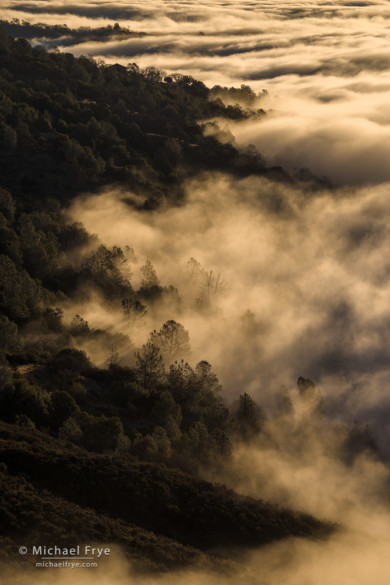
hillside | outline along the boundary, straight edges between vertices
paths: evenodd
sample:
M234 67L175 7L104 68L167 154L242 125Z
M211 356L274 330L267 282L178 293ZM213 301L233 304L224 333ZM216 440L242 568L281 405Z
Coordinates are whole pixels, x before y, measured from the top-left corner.
M83 191L97 191L106 185L117 184L141 196L145 214L158 206L184 204L184 180L201 171L222 170L234 176L260 175L290 181L281 168L269 169L256 151L242 152L203 133L202 121L215 117L239 119L263 113L226 105L202 83L188 76L164 77L154 67L141 72L137 66L107 66L88 58L32 47L24 40L14 40L0 29L0 412L1 512L3 559L9 559L15 544L39 539L58 544L77 538L119 543L132 559L165 568L196 563L228 569L230 552L238 547L253 547L291 536L323 537L333 529L315 519L259 500L241 497L223 487L204 482L197 475L201 466L217 467L228 460L235 443L249 440L262 429L266 415L247 393L240 394L233 409L224 404L218 379L207 360L191 366L184 360L190 349L189 335L182 325L170 318L137 349L125 335L92 327L77 313L70 323L63 320L63 303L95 293L132 324L164 301L181 305L180 292L172 286L162 286L150 261L141 267L143 280L136 288L125 270L134 250L99 245L80 223L70 223L63 210ZM78 346L88 342L111 348L105 367L98 368ZM132 365L118 364L117 347L135 355ZM198 299L198 310L210 310L207 297Z
M2 536L8 541L7 552L22 539L27 545L35 540L66 546L66 542L94 540L118 543L123 546L129 557L139 561L147 559L158 566L167 568L196 562L223 568L223 563L207 555L207 551L218 548L223 557L229 557L229 548L257 546L290 536L311 537L325 537L332 529L307 515L294 513L263 502L239 496L221 486L216 486L179 471L160 464L143 463L129 457L94 455L38 432L0 423L1 492L1 512Z
M156 206L166 198L171 201L182 196L181 183L185 177L202 170L223 170L241 175L253 173L273 175L288 178L281 169L266 169L261 157L253 152L241 153L230 144L222 144L211 136L205 136L198 122L212 118L244 119L249 114L238 105L225 107L219 98L210 99L211 91L202 83L189 76L164 77L153 67L141 71L135 63L125 67L117 65L106 66L86 57L75 58L70 53L48 52L41 47L32 48L25 39L14 40L0 30L0 83L1 91L0 112L1 134L0 138L2 187L12 190L15 196L34 201L50 198L66 202L81 190L95 190L103 185L118 182L147 196L147 206ZM244 97L249 88L242 88Z

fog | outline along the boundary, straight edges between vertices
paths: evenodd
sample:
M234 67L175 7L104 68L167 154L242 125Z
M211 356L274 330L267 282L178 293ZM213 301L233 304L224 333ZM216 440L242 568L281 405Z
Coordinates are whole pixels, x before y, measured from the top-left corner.
M108 306L95 292L86 300L63 304L67 321L78 313L92 326L128 336L120 352L121 363L132 363L135 348L145 343L149 333L168 319L176 319L189 331L192 349L191 364L206 358L221 379L224 399L229 403L246 391L270 413L274 412L277 394L284 385L296 406L292 419L269 420L265 434L249 446L236 448L230 468L206 477L225 483L239 492L287 505L342 524L342 528L327 542L293 540L248 553L239 575L220 577L196 571L160 576L138 577L127 563L119 561L105 571L48 573L47 582L63 585L116 584L214 583L312 585L378 585L390 583L390 566L387 560L390 537L388 499L389 471L386 463L366 453L349 463L338 456L346 426L358 421L369 424L383 460L388 461L390 432L389 358L390 292L390 199L390 108L389 5L378 2L256 2L242 1L174 2L154 0L146 5L127 2L10 2L0 8L0 18L96 27L117 22L147 36L68 46L65 50L104 58L108 64L136 62L142 67L155 66L167 72L190 74L211 86L249 84L256 92L267 91L257 104L267 111L267 116L227 125L239 148L255 145L269 164L280 164L293 175L302 166L330 180L332 186L314 191L305 182L287 185L256 177L235 180L222 174L204 174L185 184L186 199L182 206L145 213L135 208L136 195L113 188L100 193L81 193L70 209L71 218L79 220L107 246L132 247L138 259L128 263L134 288L141 282L140 267L149 259L155 267L162 286L175 285L182 299L157 306L138 324L125 320L120 307ZM319 421L300 409L296 389L298 375L312 378L324 399L325 417ZM99 346L84 348L101 365L107 357ZM45 583L45 575L19 576L17 583ZM204 275L212 271L220 286L208 292ZM211 294L209 310L196 310L196 299ZM196 270L189 260L194 258L202 267Z
M246 390L265 406L272 408L275 393L283 384L293 388L298 375L309 376L324 390L329 412L346 420L363 420L374 425L374 432L386 450L389 433L388 416L390 404L386 390L390 374L388 359L390 310L387 302L389 291L387 259L390 246L388 189L388 185L306 193L302 186L290 187L258 178L233 181L224 175L206 175L187 184L187 200L183 206L146 213L127 204L129 194L115 191L82 197L75 201L70 212L107 245L131 246L138 256L138 264L132 264L134 286L140 283L139 268L148 259L152 260L162 285L177 287L183 301L179 304L167 302L135 328L125 321L121 312L106 307L95 298L90 305L71 307L71 313L79 312L95 328L112 326L132 339L136 345L145 342L149 332L170 318L178 319L190 333L193 362L206 359L212 363L224 386L226 396L231 399ZM203 273L192 274L188 262L193 257L206 271L220 277L221 285L210 300L211 306L207 311L195 311L195 300L205 294L206 281Z

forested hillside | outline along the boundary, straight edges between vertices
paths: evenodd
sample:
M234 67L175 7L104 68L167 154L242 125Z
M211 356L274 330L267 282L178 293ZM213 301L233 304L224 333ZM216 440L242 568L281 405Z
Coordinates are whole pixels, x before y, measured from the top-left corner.
M228 459L235 443L249 440L262 430L267 415L247 393L238 391L234 406L224 404L219 379L206 359L189 366L190 340L188 331L173 318L151 333L145 344L133 348L134 365L120 365L116 347L131 342L121 334L93 328L78 314L65 324L61 306L81 290L95 290L111 305L120 308L130 327L158 302L180 303L180 292L174 286L162 286L150 261L141 268L143 280L135 287L124 268L134 250L99 245L80 223L70 223L64 212L72 198L84 191L96 191L106 185L118 184L142 196L144 211L183 202L183 180L202 170L223 170L236 176L267 175L282 181L291 180L280 168L268 169L255 149L244 153L203 133L202 121L215 117L237 119L264 114L238 105L226 107L218 96L222 88L212 90L189 76L164 77L153 67L141 72L137 66L107 66L92 59L31 47L26 40L14 40L0 29L0 405L1 518L3 542L2 553L10 560L15 543L38 536L48 544L65 543L68 537L120 543L131 557L169 567L196 561L218 565L217 559L208 558L208 551L219 547L254 546L289 536L317 536L329 533L330 527L310 518L263 502L240 497L222 487L203 482L195 476L201 466L216 468ZM91 340L110 348L105 367L98 367L78 345ZM311 382L301 379L302 394L313 394ZM249 97L252 91L245 86L230 95Z
M1 122L2 186L12 190L13 195L33 202L36 210L38 200L51 198L63 203L82 190L92 190L116 181L147 196L149 206L157 205L165 197L171 201L180 196L183 176L202 170L221 169L240 174L266 173L261 157L255 153L240 153L229 144L221 144L214 137L204 135L199 121L218 116L236 120L250 115L239 106L224 106L220 98L208 99L213 95L205 85L189 76L164 77L153 66L141 72L136 64L106 66L86 57L75 58L70 53L48 52L41 47L32 48L24 38L14 41L2 31L0 40L1 88L0 118ZM250 88L244 86L241 93L245 96Z

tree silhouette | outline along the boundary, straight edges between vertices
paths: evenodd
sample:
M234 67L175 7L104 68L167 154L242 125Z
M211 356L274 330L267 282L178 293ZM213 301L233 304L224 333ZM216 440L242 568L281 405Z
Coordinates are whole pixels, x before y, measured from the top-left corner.
M143 346L141 352L136 352L135 354L137 366L137 373L140 384L146 389L150 389L163 378L165 371L162 357L160 353L159 347L149 340Z
M247 392L241 395L240 394L237 415L237 419L240 428L241 434L244 439L248 439L253 435L260 431L265 419L265 415L262 410L251 397Z

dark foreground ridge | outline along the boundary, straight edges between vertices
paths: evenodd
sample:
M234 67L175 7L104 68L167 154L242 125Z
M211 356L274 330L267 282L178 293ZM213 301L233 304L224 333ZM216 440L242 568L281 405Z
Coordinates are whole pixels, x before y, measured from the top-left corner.
M292 512L262 501L240 496L222 486L214 485L161 464L143 463L129 457L112 457L89 453L68 443L61 442L38 432L0 423L0 478L2 495L0 515L5 549L10 555L20 541L33 544L37 538L49 545L69 546L69 542L81 541L115 542L123 546L131 559L148 559L158 566L169 567L194 563L213 564L207 552L217 547L228 554L231 547L252 547L289 537L323 537L331 533L331 527L307 515ZM223 563L214 558L215 565L223 567Z

